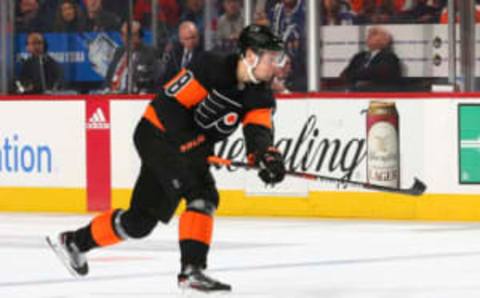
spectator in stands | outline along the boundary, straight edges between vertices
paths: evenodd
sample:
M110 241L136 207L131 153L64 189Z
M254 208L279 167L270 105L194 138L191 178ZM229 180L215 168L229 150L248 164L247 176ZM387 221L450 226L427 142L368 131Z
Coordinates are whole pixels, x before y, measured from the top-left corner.
M178 24L181 10L179 5L176 0L157 0L158 10L157 18L158 22L163 24L171 28L175 28ZM151 12L152 4L152 0L137 0L135 3L134 12L134 16L135 20L141 22L142 26L146 27L150 27L151 23L152 11Z
M157 0L158 11L157 18L157 39L156 44L158 49L164 50L170 38L174 33L178 24L181 11L181 7L176 0ZM137 0L134 9L134 18L141 23L144 28L151 29L152 11L152 0Z
M86 9L87 18L86 23L86 30L98 32L99 31L115 31L119 29L120 25L120 21L119 17L112 13L104 10L102 4L102 0L84 0L85 5Z
M446 5L442 11L440 17L440 23L445 24L447 24L449 15L448 14L448 5ZM480 23L480 7L477 3L475 9L476 9L475 16L476 23ZM455 4L457 12L456 21L458 24L459 20L459 10L460 0L455 0Z
M255 3L255 12L267 12L271 10L277 3L281 2L281 0L256 0Z
M204 0L185 0L185 4L183 10L183 11L180 17L180 22L189 21L193 22L197 28L199 32L204 32L205 25L204 22Z
M381 24L392 23L396 22L396 15L400 12L404 5L405 0L363 0L362 4L362 8L356 19L356 24Z
M189 21L185 21L180 24L178 34L178 41L170 52L166 53L164 72L162 76L162 85L170 80L174 76L194 58L202 51L198 29L194 23Z
M126 21L128 18L129 8L128 10L130 0L102 0L102 6L104 10L109 12L119 17L120 21L121 22ZM133 4L139 0L132 0Z
M436 9L439 11L440 11L439 16L441 12L446 6L448 0L431 0L431 5ZM478 4L478 0L477 0L477 4Z
M268 18L267 13L264 11L255 11L254 14L253 18L253 22L256 24L265 26L269 27L270 26L270 22Z
M384 5L388 6L392 5L395 12L396 13L403 11L406 3L409 1L407 0L376 0L370 1L372 0L349 0L351 5L352 11L358 15L363 14L363 13L368 6L372 6L372 5L378 8Z
M132 89L134 93L143 93L153 91L155 83L159 80L159 64L156 58L155 52L153 48L143 43L143 32L139 22L134 21L131 26L131 37L130 44L132 48ZM128 64L127 50L125 46L128 41L128 23L124 23L121 28L121 34L124 45L118 48L115 52L111 63L107 71L106 79L107 85L111 92L122 93L128 92L127 80L129 71Z
M280 1L278 0L257 0L255 4L254 14L253 19L255 23L261 25L270 26L270 22L268 18L268 12L272 10L275 5Z
M354 23L355 15L351 10L350 6L348 2L344 0L322 0L321 5L322 3L321 14L322 12L321 20L323 25L339 25L352 24Z
M293 73L295 77L306 79L306 48L305 25L305 0L282 0L269 11L269 19L273 32L282 38L285 43L286 52L295 63L293 65Z
M54 24L56 19L56 15L59 4L62 0L38 0L38 1L40 5L40 12L42 17L47 25L48 30L53 29ZM78 2L78 0L75 1Z
M229 51L236 47L237 40L242 29L244 25L244 20L242 10L241 0L223 0L224 14L220 16L217 26L217 47L223 50Z
M287 50L295 60L296 52L300 51L301 45L305 40L305 0L282 0L281 2L277 3L269 13L269 18L272 29L272 31L283 39L286 43Z
M414 0L412 5L410 9L401 12L398 19L402 23L413 23L411 24L420 23L438 23L438 13L437 9L428 3L428 0Z
M45 32L49 30L48 22L44 15L42 15L40 5L38 0L19 0L16 15L15 26L16 32ZM1 1L5 0L0 0Z
M59 5L57 10L56 19L54 24L53 31L58 32L82 32L85 28L85 18L79 6L75 0L62 0Z
M274 93L287 94L296 91L306 91L306 81L295 76L293 72L292 59L286 54L283 59L284 59L276 69L275 71L275 75L271 83L271 87Z
M60 66L47 52L47 45L42 33L33 32L28 34L27 39L27 51L31 56L23 62L20 68L20 72L19 77L16 83L18 93L30 93L40 94L48 91L52 91L60 89L63 79L62 71Z
M401 68L399 59L392 49L392 38L391 34L381 27L376 26L369 29L367 34L366 43L368 50L360 52L353 57L348 65L342 72L340 77L350 90L363 91L385 91L397 89L401 83Z

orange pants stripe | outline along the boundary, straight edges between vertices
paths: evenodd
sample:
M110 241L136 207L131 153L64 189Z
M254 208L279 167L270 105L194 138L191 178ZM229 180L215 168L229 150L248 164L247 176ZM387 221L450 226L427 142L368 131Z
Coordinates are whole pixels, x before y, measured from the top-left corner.
M210 245L212 237L213 225L213 220L212 216L193 211L189 211L187 210L181 215L179 225L179 237L180 241L185 240L193 240L201 242L207 245Z
M91 228L92 236L97 245L102 246L106 246L114 244L119 242L122 240L116 233L114 229L112 221L115 210L111 210L106 212L99 215L94 218L91 224Z

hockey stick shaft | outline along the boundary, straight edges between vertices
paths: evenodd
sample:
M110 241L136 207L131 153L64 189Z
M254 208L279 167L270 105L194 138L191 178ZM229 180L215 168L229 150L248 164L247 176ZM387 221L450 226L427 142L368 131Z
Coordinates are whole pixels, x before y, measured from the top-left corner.
M365 182L354 181L345 179L321 175L292 171L286 171L286 175L310 180L326 181L335 183L351 185L367 189L386 192L410 195L421 195L426 190L426 186L423 182L416 178L415 177L414 183L411 188L405 189L372 184ZM244 162L230 160L221 158L217 156L210 156L207 161L211 164L221 166L233 166L246 169L258 169L258 167L249 164Z

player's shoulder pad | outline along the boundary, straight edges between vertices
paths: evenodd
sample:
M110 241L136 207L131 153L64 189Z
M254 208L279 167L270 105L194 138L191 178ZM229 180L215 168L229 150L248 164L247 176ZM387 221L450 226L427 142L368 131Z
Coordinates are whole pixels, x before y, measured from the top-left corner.
M214 69L214 67L220 64L222 64L222 60L223 56L218 54L219 53L208 51L200 51L196 56L195 54L192 60L191 65L201 65L202 67L206 67Z
M192 71L194 75L201 83L214 88L220 88L233 83L236 73L235 64L231 64L232 57L221 53L216 52L204 51L195 56L188 68Z

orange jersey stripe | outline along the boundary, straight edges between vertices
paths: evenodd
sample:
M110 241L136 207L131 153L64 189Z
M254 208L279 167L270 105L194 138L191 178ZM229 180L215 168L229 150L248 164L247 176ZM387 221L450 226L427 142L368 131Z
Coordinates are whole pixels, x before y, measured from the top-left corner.
M161 130L165 132L166 130L163 124L158 117L153 106L149 105L148 105L144 113L143 117L146 119L155 126Z
M200 102L208 95L208 91L196 80L191 72L183 68L179 73L164 86L166 94L170 96L175 97L184 107L190 108L194 106Z
M252 124L261 125L266 127L270 129L272 128L272 109L255 109L250 111L244 116L243 121L243 125Z
M179 73L164 85L164 88L168 90L168 89L173 87L178 80L179 82L179 79L186 75L187 71L185 68L182 68Z
M180 216L179 229L179 240L193 240L201 242L207 245L210 245L212 237L213 225L213 218L208 215L193 211L186 211Z
M110 211L106 212L99 215L94 218L91 225L91 230L92 236L95 242L100 246L106 246L111 245L117 243L122 240L115 232L112 223L112 217L115 210Z

